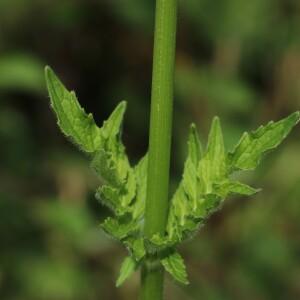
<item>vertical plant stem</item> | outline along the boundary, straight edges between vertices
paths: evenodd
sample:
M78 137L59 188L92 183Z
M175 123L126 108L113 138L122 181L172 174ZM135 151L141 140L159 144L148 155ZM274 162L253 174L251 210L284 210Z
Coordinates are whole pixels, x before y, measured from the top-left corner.
M150 123L147 194L145 217L145 236L149 238L156 233L164 234L165 230L168 212L168 199L169 177L170 155L172 128L173 100L175 55L176 37L177 5L177 0L156 0L155 27L153 66ZM142 269L142 300L158 300L162 299L163 289L163 281L164 273L162 267L155 262L155 257L148 257Z

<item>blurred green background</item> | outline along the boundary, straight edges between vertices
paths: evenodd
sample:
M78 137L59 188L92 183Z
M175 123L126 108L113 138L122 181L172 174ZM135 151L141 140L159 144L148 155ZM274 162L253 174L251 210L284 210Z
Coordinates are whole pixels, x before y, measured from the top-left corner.
M119 289L114 288L120 262L127 253L118 243L105 236L98 225L109 212L96 201L93 193L99 181L88 167L87 159L66 140L59 131L50 108L43 77L43 67L47 64L51 65L68 87L76 90L81 103L100 125L120 100L128 100L123 137L128 153L134 163L147 151L148 135L154 13L154 0L0 0L0 299L7 300L117 300L137 299L139 275L135 275ZM228 148L232 147L243 131L253 129L271 119L276 120L300 108L300 2L296 0L180 0L179 11L172 163L171 191L179 181L186 152L186 142L189 124L195 121L201 132L201 137L205 141L211 119L215 114L221 117ZM191 284L186 287L176 285L167 276L166 285L166 299L244 300L287 299L300 299L300 128L298 127L279 150L268 156L257 172L247 174L244 181L256 187L264 187L263 191L252 199L230 199L223 210L215 214L194 240L182 245L181 251L186 259Z

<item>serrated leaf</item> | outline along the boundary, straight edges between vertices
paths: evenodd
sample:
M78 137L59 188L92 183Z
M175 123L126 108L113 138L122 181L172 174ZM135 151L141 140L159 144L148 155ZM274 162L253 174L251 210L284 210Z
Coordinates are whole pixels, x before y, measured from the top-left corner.
M260 189L256 189L237 181L226 180L226 181L219 183L214 185L214 191L219 195L224 198L231 194L238 194L248 196L254 195L260 191Z
M121 215L130 210L130 205L135 196L136 190L136 180L134 172L130 166L127 158L124 152L118 155L100 149L94 156L91 166L104 182L104 185L97 190L96 197L114 211L116 214Z
M180 186L175 193L173 200L174 206L174 213L177 218L178 218L179 222L180 225L183 226L185 222L185 218L189 212L189 210L188 199L187 199L183 188Z
M133 219L138 220L142 218L144 214L145 208L146 199L147 187L147 178L148 158L148 154L146 154L139 162L135 168L134 167L134 172L136 180L136 199L133 208Z
M65 135L70 138L84 151L90 154L92 161L91 165L101 178L103 185L97 190L96 197L112 210L114 217L108 217L101 225L104 230L113 237L119 240L128 248L130 255L123 262L117 283L118 287L129 277L146 255L154 253L166 270L179 282L188 283L184 262L180 255L174 250L177 244L194 233L202 225L211 214L219 209L227 196L231 194L251 195L259 191L249 186L230 179L230 174L237 169L246 170L256 168L263 154L279 145L298 121L300 117L299 111L276 123L272 122L251 133L245 133L232 153L226 154L220 122L218 118L214 118L209 135L206 151L203 153L195 125L191 125L188 143L188 155L184 168L182 179L172 199L165 234L155 234L151 239L146 239L143 234L147 181L147 170L148 162L147 155L142 159L135 168L131 167L121 140L121 130L126 103L121 102L100 129L97 127L91 114L86 114L79 104L74 92L68 91L48 66L46 70L46 78L52 106L58 118L58 124ZM154 263L160 262L156 258Z
M184 284L188 284L189 283L187 277L186 268L184 262L184 261L178 252L173 252L161 260L161 262L166 271L171 274L173 278L179 282Z
M200 147L197 147L197 156L191 154L195 152L195 146L190 146L199 144L199 140L195 134L195 128L191 131L188 144L189 146L189 154L186 161L182 180L172 199L167 226L167 231L168 235L163 240L155 239L151 241L154 246L162 248L171 243L177 243L194 234L199 227L204 224L205 220L214 212L220 209L224 200L228 195L236 193L246 195L251 195L259 191L244 184L229 179L229 173L227 169L225 149L220 122L218 118L214 118L210 132L206 152L201 156L199 151ZM193 143L190 141L197 141Z
M197 130L196 125L192 123L190 127L190 131L188 143L188 151L189 149L188 156L190 160L191 160L194 165L197 165L202 156L202 147Z
M154 253L165 251L167 249L173 248L176 244L177 240L171 240L167 237L169 236L162 236L161 234L157 233L158 234L154 234L150 240L146 240L146 248L147 248L149 252Z
M96 192L96 199L98 199L101 203L109 208L116 214L124 214L126 211L119 212L119 202L120 198L119 191L115 188L112 187L108 185L103 185L97 189Z
M213 183L223 180L227 177L226 157L222 131L219 118L215 117L212 123L211 129L209 134L207 150L200 162L198 168L198 175L200 179L200 193L207 194L212 192Z
M244 133L244 134L233 151L234 152L229 153L228 158L229 165L231 166L231 171L238 170L252 170L256 168L260 161L264 153L273 149L277 147L286 137L294 126L299 122L300 114L299 112L295 112L286 118L280 121L274 123L273 121L268 123L266 126L260 126L257 130L250 133Z
M181 241L182 239L182 228L180 228L180 224L179 219L181 219L177 217L175 213L177 204L176 202L179 200L184 201L188 199L184 199L186 198L181 199L178 197L177 196L177 191L176 191L171 201L171 205L168 217L167 226L166 231L167 229L167 239L173 241ZM176 198L175 196L176 194Z
M137 264L133 258L129 256L130 257L126 257L121 266L120 273L116 283L116 287L120 287L124 282L124 281L132 275L136 269L138 265Z
M129 207L132 201L136 194L136 179L133 170L129 167L126 180L125 186L123 190L123 194L121 200L121 206L130 208Z
M114 218L109 217L105 219L105 220L101 225L101 226L104 230L104 231L113 237L119 240L121 240L127 237L128 235L133 234L138 230L138 225L135 223L128 221L124 221Z
M129 275L133 268L133 260L140 261L145 255L144 239L141 235L142 231L146 192L147 172L147 156L143 158L135 169L131 168L130 164L125 152L125 148L121 141L121 130L126 104L124 101L118 105L108 119L104 122L102 127L98 128L93 119L91 114L87 115L80 106L74 93L68 91L50 68L46 68L46 78L51 100L51 104L57 116L59 125L62 131L76 143L81 149L90 154L92 160L91 165L102 180L102 186L97 189L96 196L101 202L111 209L116 217L108 217L101 225L104 231L127 246L132 257L126 259L121 269L121 273L117 283L119 286Z
M51 101L51 105L56 114L58 120L58 124L63 133L73 141L84 151L88 153L92 153L98 150L102 142L100 130L94 121L92 114L86 114L84 110L79 104L74 92L69 92L51 69L50 67L46 67L45 72L47 86Z
M113 158L114 154L111 152L106 151L102 149L100 149L100 150L96 152L93 159L91 163L91 167L96 171L97 175L103 180L105 184L109 184L117 188L122 187L124 178L122 178L118 171L114 157Z
M190 128L190 132L188 142L188 148L189 150L187 160L186 160L183 174L182 185L185 192L189 197L192 203L193 201L193 206L196 207L198 182L197 168L199 161L202 155L202 149L201 145L196 128L196 127L193 123Z
M199 183L197 173L197 167L200 159L202 155L202 149L201 145L196 128L195 124L191 124L188 142L188 156L184 168L183 176L182 180L173 197L171 201L171 206L168 219L167 228L168 236L169 240L163 243L169 244L182 239L184 231L187 229L186 225L191 223L186 219L190 217L192 210L196 210L197 206L198 196L198 187Z
M168 218L167 227L167 234L165 242L162 244L169 245L174 245L194 234L197 229L200 219L197 223L194 217L198 215L197 214L199 203L198 202L196 207L193 207L191 202L188 198L183 189L181 184L174 195L172 199L172 203L169 214ZM197 203L199 200L197 197Z
M226 174L225 150L223 136L219 117L216 117L213 120L208 140L207 152L206 155L209 161L209 165L210 165L209 169L211 180L219 179L225 176Z
M118 136L121 132L121 127L123 120L124 114L126 110L126 101L121 101L111 114L109 118L105 121L104 122L101 131L102 136L106 139L110 139L110 138Z
M124 241L125 246L127 246L128 247L131 254L137 262L139 261L145 256L146 252L144 245L144 239L142 238L131 237L133 238L129 238Z
M210 194L201 195L197 209L194 213L193 211L193 217L194 217L199 220L199 225L205 221L211 214L219 209L222 202L222 198L218 195L214 193L208 193Z

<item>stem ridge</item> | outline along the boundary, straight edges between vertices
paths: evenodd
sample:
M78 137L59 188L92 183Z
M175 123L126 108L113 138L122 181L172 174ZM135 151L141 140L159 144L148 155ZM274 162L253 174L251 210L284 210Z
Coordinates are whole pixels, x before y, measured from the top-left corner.
M169 205L168 200L169 178L170 156L172 129L173 99L176 38L177 6L177 0L156 0L155 26L153 64L151 100L150 128L149 141L149 157L147 183L147 192L145 216L145 224L144 233L146 238L150 238L156 233L164 234L167 220ZM163 268L159 266L153 269L148 269L146 261L142 269L142 287L141 300L158 300L162 299L163 291Z

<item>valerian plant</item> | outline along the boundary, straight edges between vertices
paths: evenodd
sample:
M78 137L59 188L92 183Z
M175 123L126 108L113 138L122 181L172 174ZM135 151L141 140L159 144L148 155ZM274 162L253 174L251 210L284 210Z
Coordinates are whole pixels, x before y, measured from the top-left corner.
M211 214L220 209L226 198L233 194L248 196L256 194L259 190L232 179L232 175L238 171L254 170L260 162L264 154L278 146L298 122L300 118L299 111L278 122L272 121L252 132L244 133L233 150L228 152L225 149L220 121L217 116L213 119L206 149L202 147L195 124L191 124L188 142L188 154L185 164L182 179L174 195L170 201L170 206L165 235L155 234L149 239L144 236L143 232L146 196L147 172L147 153L136 166L131 166L121 139L121 132L123 117L126 107L126 102L121 102L116 108L101 128L97 126L91 114L86 114L78 102L75 93L67 90L51 69L47 66L46 71L47 85L50 96L52 108L56 114L61 131L91 159L91 166L101 178L102 185L96 190L96 198L104 205L111 209L113 216L106 219L101 225L104 231L116 239L122 242L128 250L129 254L122 264L120 275L117 281L117 286L121 285L142 263L147 253L155 252L159 254L159 259L164 268L179 282L187 284L188 282L184 261L176 249L178 245L191 236L203 225Z
M226 151L219 117L213 119L206 148L202 147L195 124L191 124L188 142L188 154L184 167L182 179L172 198L168 200L169 170L172 119L173 85L174 68L177 6L176 0L156 0L156 11L150 127L148 152L135 166L131 166L121 139L121 131L126 102L121 102L102 126L98 127L91 114L87 114L80 105L73 91L68 91L50 68L46 67L46 79L52 107L57 117L59 126L62 132L89 157L91 168L95 170L101 180L101 184L96 193L96 198L111 210L111 215L101 225L104 231L115 239L120 241L128 250L128 254L121 266L120 274L115 285L119 286L135 271L141 266L141 299L146 300L161 300L163 293L163 270L167 271L177 281L183 284L188 284L188 277L183 259L177 250L178 245L195 234L206 222L210 215L220 209L227 198L234 194L249 196L260 191L234 179L234 172L254 170L260 162L264 154L277 147L286 137L294 126L299 122L300 113L296 112L278 122L271 122L249 133L244 133L232 151Z

